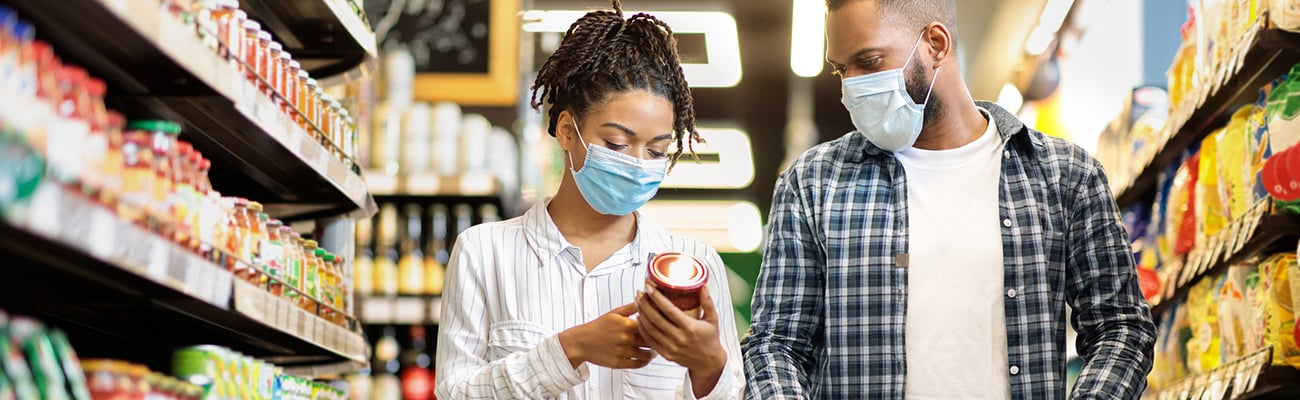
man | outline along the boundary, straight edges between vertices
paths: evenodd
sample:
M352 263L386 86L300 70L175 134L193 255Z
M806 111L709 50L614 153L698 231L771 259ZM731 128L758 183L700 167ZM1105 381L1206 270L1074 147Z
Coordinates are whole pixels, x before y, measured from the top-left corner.
M1078 147L1034 131L995 104L972 101L957 63L954 0L827 0L827 59L843 79L843 100L858 131L810 149L784 173L775 191L770 219L770 237L754 296L751 334L743 341L750 398L973 399L1046 399L1066 397L1066 306L1071 307L1084 369L1073 389L1074 399L1112 398L1135 399L1144 391L1155 336L1149 308L1140 294L1130 248L1100 164Z

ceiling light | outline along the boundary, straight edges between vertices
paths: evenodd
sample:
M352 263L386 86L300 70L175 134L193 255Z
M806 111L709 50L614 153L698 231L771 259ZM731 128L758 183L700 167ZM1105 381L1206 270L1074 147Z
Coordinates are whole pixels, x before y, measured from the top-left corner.
M791 51L790 65L792 70L797 76L810 78L818 76L822 72L825 62L825 17L826 9L823 0L793 0Z

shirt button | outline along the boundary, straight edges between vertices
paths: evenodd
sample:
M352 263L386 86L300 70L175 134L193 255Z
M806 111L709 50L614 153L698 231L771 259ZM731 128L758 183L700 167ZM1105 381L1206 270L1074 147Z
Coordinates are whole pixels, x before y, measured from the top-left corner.
M1007 296L1010 298L1014 298L1016 297L1018 293L1016 289L1012 288L1007 291Z
M1010 374L1013 375L1018 375L1020 371L1020 368L1017 366L1011 366L1009 370Z
M1011 153L1008 151L1004 151L1004 158L1010 159L1009 158L1011 157Z
M1004 219L1002 222L1003 226L1008 228L1012 227L1012 221L1009 219Z

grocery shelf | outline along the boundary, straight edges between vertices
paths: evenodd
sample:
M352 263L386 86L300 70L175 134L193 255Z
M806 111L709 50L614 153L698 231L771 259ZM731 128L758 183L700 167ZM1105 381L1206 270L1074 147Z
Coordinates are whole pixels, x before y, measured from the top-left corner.
M1300 398L1300 371L1292 367L1271 365L1272 355L1272 347L1266 348L1228 362L1216 369L1189 376L1160 392L1150 392L1144 395L1143 399L1206 399L1279 400Z
M485 173L464 174L457 176L441 176L433 174L394 175L372 170L367 170L363 172L367 185L375 196L396 197L402 196L417 197L421 196L430 197L488 197L499 196L501 192L498 182L491 174Z
M0 253L5 265L0 271L0 305L11 312L36 314L68 331L82 356L135 359L153 365L166 365L174 348L202 344L218 344L275 363L288 366L348 363L362 366L368 359L365 342L357 324L346 328L335 325L232 275L225 268L139 226L118 218L113 212L76 192L43 182L28 203L7 209L0 223Z
M133 117L148 116L184 121L183 137L214 161L211 176L214 186L225 194L258 199L266 203L294 203L276 218L289 219L298 213L345 214L356 218L372 215L378 210L361 177L351 164L334 157L330 150L315 140L239 74L235 67L204 45L191 29L162 11L155 0L68 0L19 2L13 5L21 15L35 23L39 36L51 42L65 60L87 67L93 75L103 77L110 85L108 105ZM314 3L307 1L277 3Z
M1152 314L1158 317L1180 299L1185 297L1190 288L1206 276L1215 276L1223 273L1229 266L1241 263L1279 249L1294 251L1296 247L1295 239L1300 238L1300 216L1276 212L1273 208L1271 197L1258 202L1241 218L1234 220L1217 234L1209 238L1190 252L1181 262L1161 268L1161 281L1165 283L1161 294L1151 300Z
M253 19L260 21L294 56L300 63L316 77L328 77L354 71L359 67L372 68L378 56L376 36L363 16L346 0L299 0L293 1L271 0L241 0L240 5Z
M1177 107L1169 117L1164 142L1156 145L1156 151L1151 152L1140 173L1130 182L1117 191L1116 201L1121 209L1153 195L1160 173L1185 150L1208 135L1215 127L1223 125L1233 108L1254 102L1258 96L1258 89L1272 80L1288 72L1291 67L1300 62L1300 34L1273 29L1256 28L1244 42L1249 44L1238 48L1230 68L1217 75L1220 79L1202 87L1206 89L1188 95L1184 105Z
M436 325L440 323L442 301L440 296L376 296L372 297L359 297L358 302L358 318L363 324L370 325Z

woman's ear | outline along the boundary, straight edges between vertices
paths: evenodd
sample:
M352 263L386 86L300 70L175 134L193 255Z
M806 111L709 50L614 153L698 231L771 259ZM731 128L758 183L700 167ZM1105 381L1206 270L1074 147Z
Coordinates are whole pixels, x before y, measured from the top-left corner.
M566 110L560 113L557 118L556 131L556 137L562 148L566 151L573 148L572 144L575 140L578 133L575 127L576 120L574 118L573 114Z

